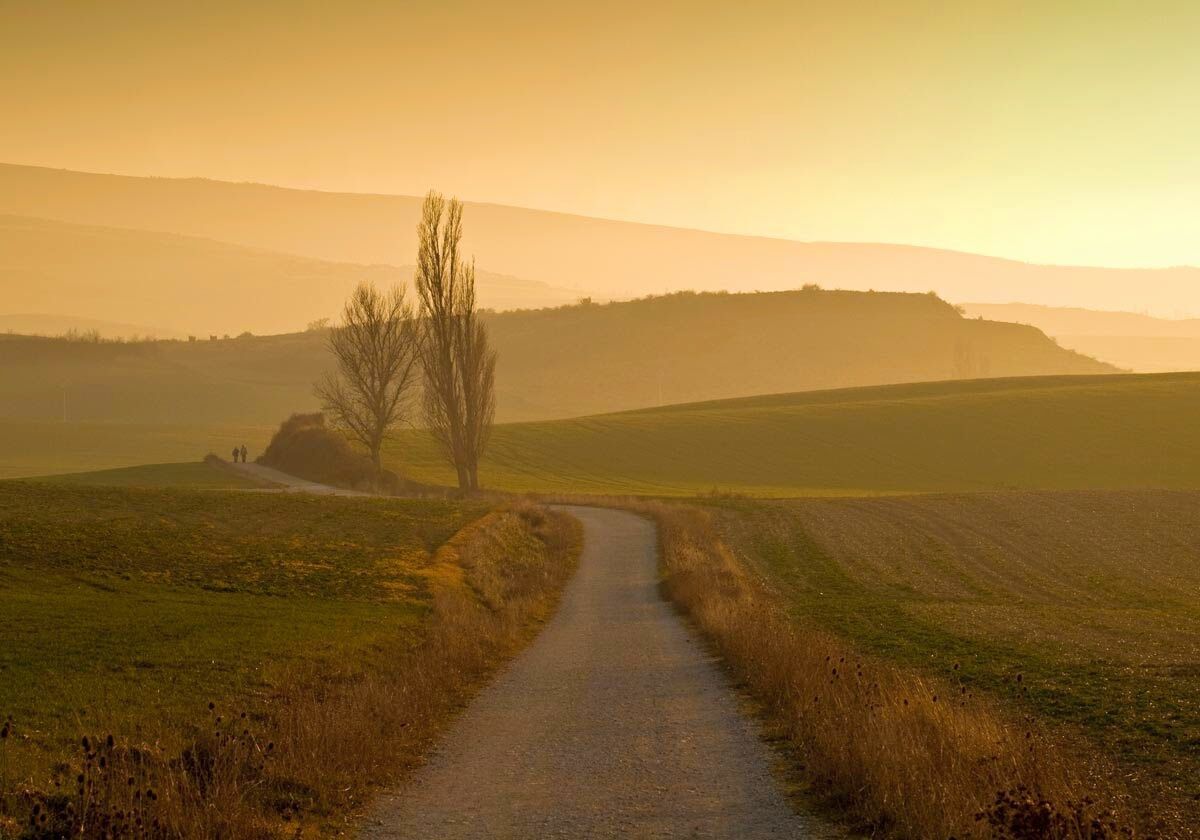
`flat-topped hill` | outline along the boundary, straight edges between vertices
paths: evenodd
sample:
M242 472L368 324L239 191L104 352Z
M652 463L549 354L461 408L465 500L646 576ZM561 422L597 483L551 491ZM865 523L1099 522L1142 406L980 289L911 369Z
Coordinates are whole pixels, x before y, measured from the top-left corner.
M505 421L563 418L669 404L786 392L906 382L984 377L1104 373L1114 368L1061 348L1033 327L962 318L954 308L932 295L808 290L752 294L680 294L621 303L580 305L489 315L489 323L500 358L498 370L498 420ZM293 412L317 408L311 385L330 364L323 331L272 336L133 343L85 342L0 335L0 418L86 422L271 425Z

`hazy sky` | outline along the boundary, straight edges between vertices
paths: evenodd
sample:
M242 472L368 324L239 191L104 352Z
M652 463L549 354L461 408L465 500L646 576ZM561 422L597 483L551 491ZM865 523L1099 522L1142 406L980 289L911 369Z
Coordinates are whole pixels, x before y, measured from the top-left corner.
M1078 0L901 2L534 2L241 2L0 0L0 161L133 174L194 175L328 189L419 194L431 186L467 198L634 220L810 240L871 240L936 245L1039 261L1118 265L1200 264L1200 2Z

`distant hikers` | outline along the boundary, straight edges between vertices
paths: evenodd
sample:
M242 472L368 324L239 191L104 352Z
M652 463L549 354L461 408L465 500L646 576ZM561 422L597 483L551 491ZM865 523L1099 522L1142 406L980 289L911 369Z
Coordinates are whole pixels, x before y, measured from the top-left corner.
M240 450L236 445L232 451L233 463L238 463L239 459Z
M244 465L247 461L247 456L248 452L247 447L243 444L240 449L241 461Z

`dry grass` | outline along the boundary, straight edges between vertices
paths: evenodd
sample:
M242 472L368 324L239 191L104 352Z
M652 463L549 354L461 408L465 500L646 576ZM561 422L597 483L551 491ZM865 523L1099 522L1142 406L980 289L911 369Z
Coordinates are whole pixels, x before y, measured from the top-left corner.
M261 707L228 715L210 704L211 717L183 752L167 752L153 738L132 745L110 737L85 739L76 761L61 766L53 789L19 792L26 816L20 822L0 815L0 836L46 837L259 838L331 834L350 825L376 789L393 784L420 761L438 733L496 665L518 649L552 608L573 566L580 542L578 524L568 517L523 504L489 514L452 538L426 572L435 598L425 632L418 644L378 650L366 663L347 664L340 673L294 669L275 679L276 691Z
M708 636L731 669L763 707L765 718L795 749L810 779L846 812L878 832L903 837L1103 838L1132 834L1125 822L1127 795L1105 777L1104 768L1026 721L1015 720L989 701L971 695L965 685L923 678L911 671L858 655L847 643L819 631L800 630L769 585L745 568L722 543L708 512L693 507L648 503L637 506L658 521L666 593Z
M767 576L798 623L832 632L855 648L916 672L961 683L1003 705L1078 736L1113 762L1133 797L1131 805L1139 822L1171 836L1196 836L1200 831L1200 615L1193 595L1200 583L1195 557L1200 549L1200 493L1144 490L1140 491L1042 491L879 498L709 503L722 538L740 561Z

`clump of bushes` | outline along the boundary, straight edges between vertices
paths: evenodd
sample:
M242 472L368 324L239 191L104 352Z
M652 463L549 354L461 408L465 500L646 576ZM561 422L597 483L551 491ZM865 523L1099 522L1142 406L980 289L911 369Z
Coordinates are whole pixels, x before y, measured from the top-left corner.
M323 413L294 414L282 423L263 454L256 460L260 463L307 480L350 489L388 493L397 493L404 489L404 482L393 472L386 470L377 471L370 458L354 449L345 437L327 426Z

